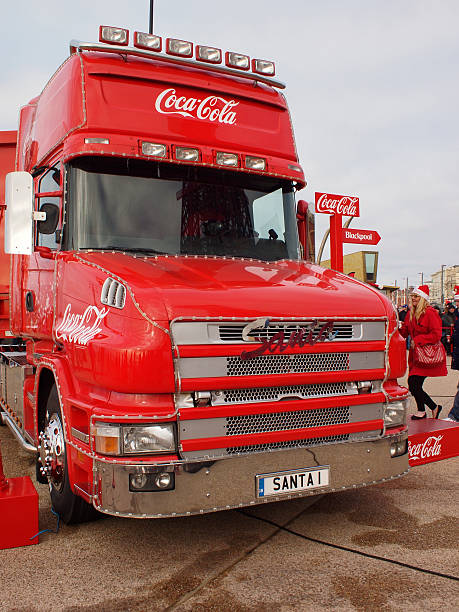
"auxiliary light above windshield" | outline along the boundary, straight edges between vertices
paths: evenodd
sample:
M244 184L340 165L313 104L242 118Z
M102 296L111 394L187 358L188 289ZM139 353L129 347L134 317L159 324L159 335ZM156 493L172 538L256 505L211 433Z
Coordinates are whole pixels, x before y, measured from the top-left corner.
M110 44L121 45L125 46L128 45L129 39L129 31L126 29L108 26L100 26L99 31L99 40Z
M136 31L134 34L134 47L135 47L152 51L160 52L162 48L162 42L161 37L151 34Z

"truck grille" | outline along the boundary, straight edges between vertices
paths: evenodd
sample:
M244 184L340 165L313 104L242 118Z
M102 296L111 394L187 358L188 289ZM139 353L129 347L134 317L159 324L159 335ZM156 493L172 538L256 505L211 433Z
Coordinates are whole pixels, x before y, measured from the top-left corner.
M244 453L260 452L273 450L283 448L298 448L315 446L321 444L332 444L338 442L349 441L349 434L337 435L289 441L242 446L227 447L225 452L229 455Z
M245 415L226 418L226 427L227 435L239 435L286 430L299 429L310 427L325 426L349 423L349 406L326 409L315 409L285 412L270 413L266 414Z
M261 388L232 389L223 391L221 396L218 397L218 402L222 404L245 403L276 401L286 398L299 398L304 399L310 397L321 397L343 395L347 393L347 386L345 382L338 382L336 383L327 383L285 386ZM214 404L218 403L215 400Z
M304 330L306 334L309 334L309 326L312 322L301 325L292 323L270 324L267 328L261 329L255 329L248 333L248 337L259 338L266 340L270 340L276 333L283 332L284 336L284 342L288 341L292 333L297 333L301 330ZM219 334L220 340L224 342L239 343L244 342L242 336L245 324L235 325L229 325L221 324L219 327ZM353 338L353 325L350 323L334 323L332 331L337 332L335 340L344 340ZM315 329L312 334L314 339L318 334L320 329Z
M239 357L227 357L227 376L233 376L264 375L273 374L313 372L343 371L349 369L349 353L319 353L317 354L269 355L257 357L250 360L243 360Z

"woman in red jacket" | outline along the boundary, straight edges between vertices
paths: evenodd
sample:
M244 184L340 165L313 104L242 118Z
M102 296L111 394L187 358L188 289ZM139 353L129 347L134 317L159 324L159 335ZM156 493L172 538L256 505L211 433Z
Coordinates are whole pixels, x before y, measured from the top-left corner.
M415 399L418 411L410 417L414 419L421 419L426 418L425 406L427 405L432 412L433 418L437 419L443 407L436 404L433 400L422 388L426 377L447 376L446 359L446 354L444 353L443 361L438 365L420 367L414 360L414 345L422 346L436 343L440 340L442 332L442 324L438 311L429 305L429 289L427 285L423 285L412 291L411 297L411 308L401 327L400 332L404 338L411 336L411 344L408 357L408 365L409 369L408 384L411 393Z

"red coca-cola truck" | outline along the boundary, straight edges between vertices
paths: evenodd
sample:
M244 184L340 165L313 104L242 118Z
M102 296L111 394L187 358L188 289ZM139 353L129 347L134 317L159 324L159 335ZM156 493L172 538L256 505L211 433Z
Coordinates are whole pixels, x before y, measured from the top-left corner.
M397 330L397 316L390 302L379 291L344 275L307 261L306 204L294 198L306 183L297 155L290 116L273 63L188 42L136 32L131 46L127 29L101 27L99 43L70 42L70 55L37 96L21 109L18 133L4 132L0 140L1 169L6 175L5 246L0 269L1 377L1 416L25 449L37 454L37 479L48 482L53 506L67 523L89 519L94 510L125 517L166 517L195 514L341 490L386 481L407 473L406 389L396 381L405 372L405 345Z

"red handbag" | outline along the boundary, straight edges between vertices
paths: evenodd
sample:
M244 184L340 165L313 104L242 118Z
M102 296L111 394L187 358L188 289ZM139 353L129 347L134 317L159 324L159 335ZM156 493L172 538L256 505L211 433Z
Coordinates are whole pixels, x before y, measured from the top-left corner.
M414 363L419 367L424 368L441 365L446 359L446 353L443 345L439 340L437 343L431 344L427 344L423 346L415 345L414 350Z

